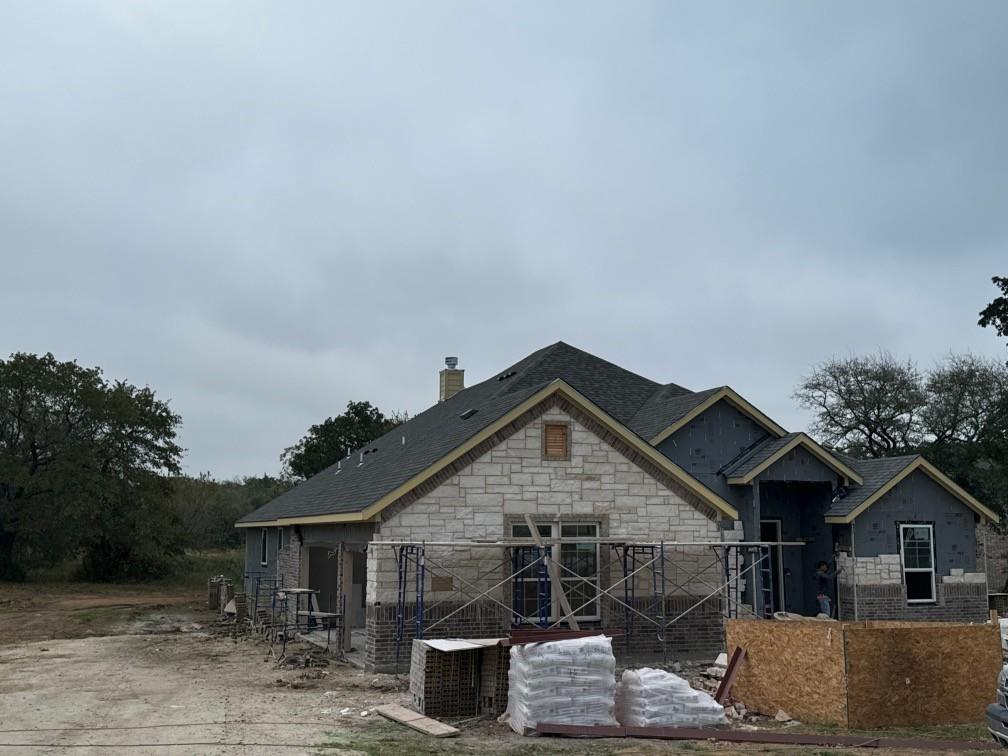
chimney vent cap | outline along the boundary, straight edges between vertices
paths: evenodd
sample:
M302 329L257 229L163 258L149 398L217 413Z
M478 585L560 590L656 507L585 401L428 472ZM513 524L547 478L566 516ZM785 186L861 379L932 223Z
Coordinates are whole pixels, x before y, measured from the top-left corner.
M446 356L445 359L445 364L448 369L456 369L458 364L458 357L454 356Z

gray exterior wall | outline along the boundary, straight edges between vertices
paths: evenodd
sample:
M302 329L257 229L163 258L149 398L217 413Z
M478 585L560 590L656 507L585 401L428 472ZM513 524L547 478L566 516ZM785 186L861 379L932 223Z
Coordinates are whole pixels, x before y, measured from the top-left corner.
M920 470L916 470L854 520L854 551L856 557L872 557L884 554L900 554L898 523L933 523L934 529L935 566L939 576L948 575L953 568L961 568L966 572L975 572L977 567L976 517L972 511Z
M739 455L742 451L763 439L771 437L766 430L725 401L719 401L687 425L657 445L658 450L688 472L738 508L740 503L751 501L751 493L748 487L728 486L725 476L717 474L719 469Z
M272 577L276 575L278 556L277 547L278 528L267 528L267 563L264 567L261 563L260 555L261 549L261 528L254 527L246 529L245 568L246 577L254 578L255 576Z

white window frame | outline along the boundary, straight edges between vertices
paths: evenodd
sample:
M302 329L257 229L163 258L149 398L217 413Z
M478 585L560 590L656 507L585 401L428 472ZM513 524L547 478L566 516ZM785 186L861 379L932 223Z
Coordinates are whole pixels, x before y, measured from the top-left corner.
M598 522L582 521L545 522L539 521L533 521L539 530L549 527L549 535L541 534L542 539L554 539L558 537L561 526L590 526L594 528L596 541L592 544L595 550L596 571L594 581L596 588L595 607L600 611L601 601L599 546L597 540L600 526ZM550 597L550 611L549 622L556 622L563 614L558 595L556 591L551 590ZM564 569L560 569L561 583L581 585L586 581L567 573ZM558 566L562 565L561 556L561 544L554 544L550 547L550 556ZM574 614L574 619L580 621L599 621L602 616L598 613L593 614ZM523 522L512 522L511 527L511 537L525 537L515 535L515 528L527 528L527 524ZM517 578L517 580L534 582L538 580L538 575L530 577ZM576 610L584 601L578 600L576 604L572 602L571 608Z
M268 566L268 528L261 528L260 553L260 566Z
M936 603L936 574L934 540L934 525L922 523L899 523L899 544L904 587L907 585L906 578L906 573L924 573L929 572L931 576L931 598L925 599L915 599L907 598L908 604L931 604ZM930 556L931 568L907 568L906 563L906 555L904 530L926 528L929 534Z

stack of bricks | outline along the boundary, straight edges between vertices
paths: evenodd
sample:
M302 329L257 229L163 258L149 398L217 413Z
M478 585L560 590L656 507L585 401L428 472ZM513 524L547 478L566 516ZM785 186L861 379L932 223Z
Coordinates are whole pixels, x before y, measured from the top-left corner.
M465 717L478 715L479 701L480 649L446 652L435 650L420 640L414 640L411 655L410 690L414 707L419 712L432 717Z
M507 707L508 681L508 674L510 666L510 649L500 645L484 647L481 652L480 683L480 714L489 714L497 716L503 713Z
M212 610L220 610L220 583L224 578L221 576L215 576L208 579L208 608Z

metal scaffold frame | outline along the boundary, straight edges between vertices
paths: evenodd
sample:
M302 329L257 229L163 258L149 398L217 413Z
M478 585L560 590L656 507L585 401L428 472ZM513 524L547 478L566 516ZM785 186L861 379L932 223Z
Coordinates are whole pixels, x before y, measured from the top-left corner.
M636 623L641 621L655 628L656 638L664 653L667 628L721 593L725 598L722 613L727 617L749 616L759 619L767 616L757 605L773 606L773 581L759 580L771 562L772 548L805 546L804 542L736 541L638 541L616 538L560 537L455 541L415 541L395 540L371 541L369 547L394 549L397 567L397 603L395 637L397 668L408 621L407 606L412 596L413 637L420 639L428 632L478 602L489 602L506 611L512 617L512 626L526 624L552 629L576 619L581 611L607 598L623 610L625 644L629 652ZM554 547L571 544L599 544L596 575L582 576L551 556ZM450 566L428 553L428 549L504 549L504 559L473 571L470 565ZM666 599L671 595L692 595L686 585L704 586L709 592L671 618L666 615ZM426 598L427 575L437 572L453 579L451 591L438 590L453 596L428 605ZM703 568L691 569L673 555L686 548L711 552L712 557ZM532 580L538 583L536 615L528 617L517 585ZM568 605L563 584L588 585L590 597L577 606ZM434 609L453 600L458 593L466 600L446 615L428 624L426 618ZM751 573L754 579L749 593L752 606L743 600L739 582ZM493 594L511 582L514 591L510 607ZM563 615L551 620L554 592L560 593ZM623 576L606 586L601 585L601 575L610 575L615 564ZM668 576L669 569L686 574L681 583ZM649 591L638 585L637 575L648 577ZM716 567L723 571L713 581L708 573ZM480 580L493 575L492 585L480 585ZM501 580L499 571L510 566L510 572ZM548 567L558 568L552 576Z

